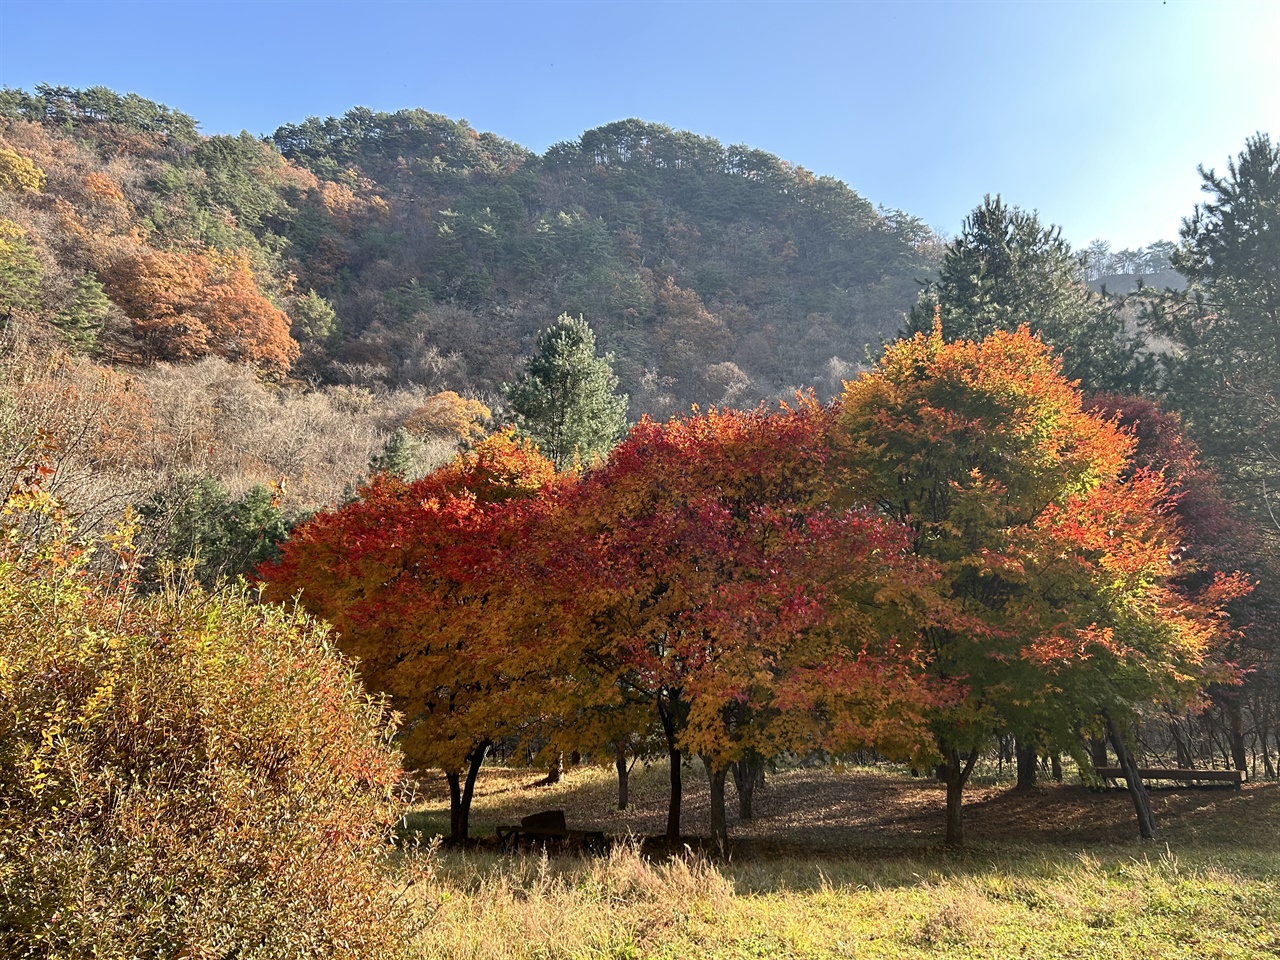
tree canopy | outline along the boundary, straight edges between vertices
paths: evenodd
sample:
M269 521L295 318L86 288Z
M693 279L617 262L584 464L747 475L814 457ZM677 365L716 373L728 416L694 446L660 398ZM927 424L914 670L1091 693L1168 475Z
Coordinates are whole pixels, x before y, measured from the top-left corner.
M584 319L562 315L554 325L539 333L525 371L505 392L521 429L559 469L565 469L580 461L588 463L607 454L626 429L627 397L616 394L618 381L612 370L613 354L597 357L595 336Z
M934 563L940 576L938 612L924 630L928 669L941 678L960 680L966 692L958 703L936 713L934 731L948 782L948 843L962 843L961 795L981 743L998 727L1046 733L1060 748L1073 748L1080 730L1106 717L1128 719L1155 702L1189 702L1211 672L1221 606L1245 588L1238 579L1224 577L1209 594L1188 598L1175 583L1179 532L1164 508L1168 488L1157 473L1126 473L1134 441L1115 424L1085 410L1079 390L1062 376L1060 361L1024 327L1013 333L998 331L981 341L945 342L939 329L889 346L877 367L846 385L840 416L851 497L868 496L883 512L911 528L913 551Z

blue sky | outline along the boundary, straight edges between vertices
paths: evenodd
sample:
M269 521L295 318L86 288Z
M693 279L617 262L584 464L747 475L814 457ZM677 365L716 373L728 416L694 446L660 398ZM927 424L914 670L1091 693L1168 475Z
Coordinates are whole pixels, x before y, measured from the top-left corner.
M336 115L357 104L385 111L418 106L470 122L537 150L609 121L634 116L769 151L818 173L835 175L875 203L900 208L951 234L987 191L1038 212L1078 245L1100 237L1119 247L1172 238L1200 195L1196 164L1222 168L1256 130L1280 136L1280 0L972 3L688 3L156 2L142 3L0 0L0 84L30 89L38 82L136 92L194 115L205 133L267 132L310 115Z

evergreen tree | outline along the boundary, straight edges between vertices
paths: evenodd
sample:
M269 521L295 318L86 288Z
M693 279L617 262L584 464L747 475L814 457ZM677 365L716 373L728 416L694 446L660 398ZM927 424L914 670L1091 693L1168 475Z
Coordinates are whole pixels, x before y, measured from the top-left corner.
M1174 264L1191 284L1185 293L1167 295L1153 304L1153 328L1173 340L1176 348L1167 359L1169 399L1182 413L1187 426L1221 478L1231 498L1255 511L1261 528L1280 534L1280 400L1275 392L1280 380L1280 146L1261 133L1248 140L1244 151L1228 165L1227 177L1200 167L1204 190L1211 198L1183 222L1181 247L1174 255Z
M40 290L43 277L43 269L34 251L26 241L26 233L18 224L0 217L0 318L4 318L16 310L27 311L39 310L41 302Z
M93 273L87 272L78 276L75 281L75 290L71 304L52 319L70 344L85 351L90 351L95 347L98 334L110 312L111 304L102 285Z
M539 333L524 375L504 389L521 431L536 443L543 454L561 469L572 466L576 459L586 461L606 454L625 431L628 398L615 392L618 382L613 370L613 353L597 358L595 335L583 317L573 318L565 313L552 326Z
M380 452L370 458L370 473L385 472L401 478L411 480L422 475L422 463L426 450L424 443L403 427L398 427Z
M143 570L144 581L159 582L161 563L194 559L195 574L202 584L210 588L222 580L249 574L260 564L278 557L278 546L288 535L290 524L281 512L270 490L256 484L238 498L233 498L215 478L205 475L181 477L168 488L153 495L138 511L150 542L150 557Z
M1193 284L1197 285L1227 313L1237 336L1245 338L1247 348L1280 364L1280 143L1273 146L1268 135L1259 134L1249 140L1237 160L1229 160L1226 178L1200 167L1204 190L1213 199L1196 207L1192 216L1184 221L1181 233L1184 244L1174 255L1175 267Z
M908 321L907 334L929 331L937 307L946 340L981 340L997 330L1013 331L1023 324L1064 354L1064 373L1090 391L1137 392L1154 377L1155 358L1141 354L1142 339L1127 332L1116 307L1084 285L1082 264L1056 226L1042 226L1036 215L1004 204L1000 197L987 196L964 222L960 236L948 246L942 262L939 281L925 288Z
M339 320L331 304L311 288L307 294L298 297L291 311L291 335L301 343L317 342L322 343L329 341L339 330Z

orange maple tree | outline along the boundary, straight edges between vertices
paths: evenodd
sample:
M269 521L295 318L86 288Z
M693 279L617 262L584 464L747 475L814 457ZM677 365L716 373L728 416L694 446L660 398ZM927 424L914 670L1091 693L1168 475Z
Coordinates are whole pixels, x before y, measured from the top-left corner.
M520 580L524 566L515 562L531 511L563 481L531 445L507 431L490 436L449 465L411 484L388 474L376 475L351 504L319 514L293 532L278 561L259 570L268 599L298 597L303 607L335 625L341 651L358 659L360 676L371 691L387 694L403 718L398 740L410 766L439 768L446 774L451 792L451 837L458 842L467 838L471 796L478 771L496 736L517 731L530 711L506 689L515 631L532 625L526 600L537 591Z
M934 731L947 782L947 842L963 843L962 792L983 743L994 730L1035 731L1059 748L1077 749L1080 728L1105 724L1124 761L1123 727L1148 704L1194 700L1205 680L1221 673L1211 659L1215 639L1225 630L1221 606L1244 587L1237 577L1223 577L1193 598L1180 591L1176 582L1179 531L1162 477L1130 467L1134 440L1116 423L1084 409L1078 388L1061 375L1059 359L1025 329L994 334L981 342L945 343L938 328L888 347L878 367L846 385L838 423L850 497L867 500L911 528L913 552L935 563L940 574L937 615L922 633L930 673L965 685L964 699L934 713ZM1142 833L1154 835L1154 821L1139 781L1134 792Z

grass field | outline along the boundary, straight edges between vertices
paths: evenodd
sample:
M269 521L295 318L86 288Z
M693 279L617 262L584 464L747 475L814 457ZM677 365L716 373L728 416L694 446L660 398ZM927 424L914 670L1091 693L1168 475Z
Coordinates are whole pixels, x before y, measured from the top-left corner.
M660 860L639 855L639 841L618 843L609 857L498 855L490 839L494 827L536 810L564 807L571 827L605 829L613 836L660 834L665 816L666 768L660 765L633 773L631 810L618 813L612 771L573 770L555 787L533 787L537 772L496 768L481 775L471 823L481 844L468 851L405 852L404 867L418 880L406 891L423 922L412 951L423 958L684 958L986 957L1175 958L1280 956L1280 784L1249 785L1241 792L1219 789L1156 790L1152 796L1163 834L1159 844L1139 843L1131 805L1125 793L1094 794L1076 785L1046 785L1022 794L996 782L975 787L966 810L968 849L958 856L941 849L942 785L884 770L797 769L774 774L757 794L757 819L736 824L730 793L732 853L716 862L690 853ZM430 831L448 823L442 782L428 781L412 824ZM686 833L706 833L706 779L693 770L686 776Z

